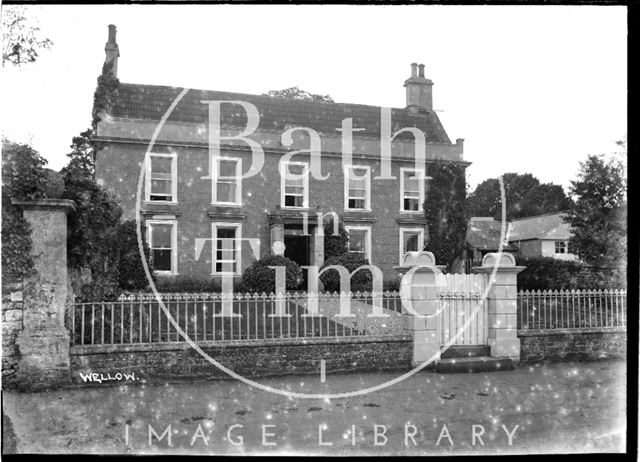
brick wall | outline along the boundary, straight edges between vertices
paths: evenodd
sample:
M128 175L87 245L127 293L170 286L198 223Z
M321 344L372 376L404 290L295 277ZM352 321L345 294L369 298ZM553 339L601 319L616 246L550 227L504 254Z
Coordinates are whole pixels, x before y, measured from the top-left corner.
M625 358L627 351L627 333L625 327L615 329L583 329L576 331L561 329L543 332L531 332L521 331L517 332L521 342L521 362L550 362L566 360L593 360L609 358Z
M261 377L292 374L320 374L320 360L325 359L327 373L336 372L402 370L411 369L412 340L402 337L393 338L369 337L365 339L305 339L305 343L293 340L286 344L252 344L239 342L223 346L208 345L204 342L199 343L205 352L226 367L245 377ZM124 346L76 346L71 348L71 367L72 381L76 383L83 382L79 373L135 373L137 377L150 381L161 378L186 377L228 378L229 376L210 363L186 343Z
M18 368L19 353L16 343L17 334L23 330L23 308L22 293L23 287L22 283L13 283L3 282L2 289L2 378L5 387L13 382Z

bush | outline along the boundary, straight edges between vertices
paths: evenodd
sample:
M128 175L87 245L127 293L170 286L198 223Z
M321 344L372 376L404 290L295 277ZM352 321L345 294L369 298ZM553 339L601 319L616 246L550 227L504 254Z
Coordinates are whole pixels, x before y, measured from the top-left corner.
M150 286L142 264L138 245L137 230L137 226L135 220L128 220L119 224L116 229L114 247L118 253L118 285L121 290L129 291L142 290ZM141 224L141 231L144 253L152 277L155 281L152 264L150 264L150 250L145 240L146 233L144 224Z
M345 229L343 224L340 220L338 223L338 234L334 235L333 217L328 222L324 224L323 233L324 231L324 254L326 259L343 255L348 252L348 234Z
M185 275L180 275L174 278L158 279L156 286L157 291L161 293L217 293L221 292L221 288L219 284L212 279L208 278Z
M518 290L553 290L586 288L584 287L578 287L580 279L580 274L583 269L583 265L577 262L571 261L565 261L547 257L540 257L536 258L517 258L517 264L527 268L517 275Z
M276 292L275 279L276 271L268 266L286 266L286 290L295 290L300 286L303 280L303 275L302 270L298 264L286 257L274 255L270 255L254 262L244 273L242 277L243 288L249 292L267 292L265 293Z
M325 261L323 268L333 265L339 265L343 266L351 273L360 266L369 264L368 260L358 253L348 252L342 255L333 257ZM362 291L372 291L372 272L367 270L362 270L351 277L350 288L351 292ZM320 279L323 284L326 291L335 292L339 292L346 289L340 287L340 276L337 270L333 269L327 271L320 276Z

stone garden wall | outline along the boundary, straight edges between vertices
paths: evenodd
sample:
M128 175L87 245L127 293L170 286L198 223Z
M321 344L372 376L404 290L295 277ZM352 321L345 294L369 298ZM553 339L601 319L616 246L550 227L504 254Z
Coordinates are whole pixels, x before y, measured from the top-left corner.
M534 362L551 362L567 360L585 361L612 358L626 358L627 352L627 335L626 328L609 328L605 329L586 329L576 330L556 329L552 331L518 331L521 344L521 361L529 363Z

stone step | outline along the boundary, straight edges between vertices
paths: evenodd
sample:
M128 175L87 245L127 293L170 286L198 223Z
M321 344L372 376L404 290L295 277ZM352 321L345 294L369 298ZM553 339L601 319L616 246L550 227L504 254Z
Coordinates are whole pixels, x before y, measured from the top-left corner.
M446 350L442 352L441 359L456 358L481 357L486 356L490 356L490 350L489 346L485 345L452 345Z
M480 357L454 358L441 359L435 362L435 371L441 373L466 373L491 372L509 370L513 370L515 366L512 360L507 357L493 357L484 356Z

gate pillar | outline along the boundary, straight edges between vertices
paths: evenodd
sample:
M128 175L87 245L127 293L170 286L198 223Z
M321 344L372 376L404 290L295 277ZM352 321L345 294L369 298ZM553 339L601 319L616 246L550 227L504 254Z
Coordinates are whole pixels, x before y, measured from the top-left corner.
M415 367L430 359L435 360L440 359L440 345L437 327L437 311L439 304L437 281L437 276L444 267L436 265L434 255L427 251L410 252L406 255L402 266L393 268L403 275L400 292L401 293L404 330L413 338L412 366Z
M24 216L31 228L32 247L31 252L34 264L34 275L25 280L24 299L23 329L18 335L16 341L20 355L16 377L17 386L24 390L33 390L57 387L69 382L70 360L69 354L70 342L69 334L65 324L65 313L68 294L67 267L67 215L77 209L74 201L62 199L41 199L28 201L13 201L12 203L22 208Z
M488 343L492 357L508 357L517 363L520 358L520 341L517 335L517 274L526 267L516 265L515 258L511 253L501 253L490 253L485 255L482 261L482 266L472 268L472 272L485 275L487 287L488 333Z

